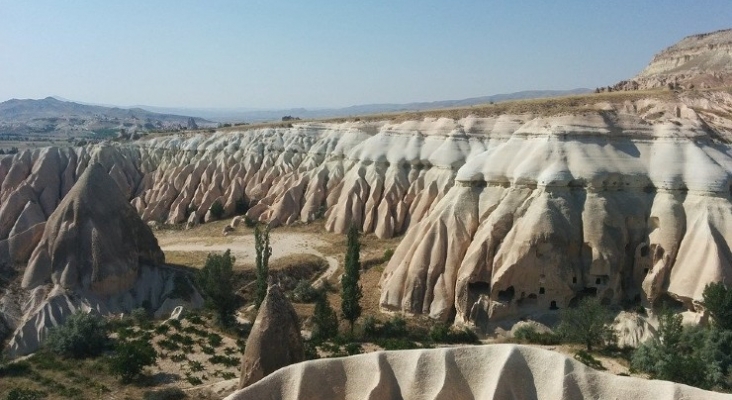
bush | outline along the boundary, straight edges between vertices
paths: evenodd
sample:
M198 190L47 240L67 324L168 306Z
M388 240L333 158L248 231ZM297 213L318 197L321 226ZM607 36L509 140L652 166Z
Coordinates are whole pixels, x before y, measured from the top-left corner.
M451 329L447 324L438 323L430 329L429 335L430 339L435 342L440 343L456 344L461 343L472 344L480 342L475 332L466 327L458 330Z
M406 321L403 317L399 315L395 315L388 321L384 323L380 330L380 336L390 338L397 338L406 337L408 334L407 326L406 325Z
M220 346L222 342L222 337L219 335L215 333L210 333L207 335L207 339L210 346L215 348L216 347Z
M143 395L143 400L181 400L187 397L186 393L181 389L177 387L170 387L162 389L153 391L146 391Z
M338 319L336 313L331 307L325 293L320 293L316 303L313 318L313 328L312 337L315 342L320 342L332 338L338 334Z
M153 365L156 361L157 355L153 347L148 341L137 340L134 341L118 343L116 347L114 355L110 358L110 368L112 373L120 377L123 383L130 382L141 374L145 366Z
M709 374L712 368L719 367L709 360L704 360L702 356L711 352L715 349L704 347L715 344L706 340L706 331L699 328L683 330L681 315L677 315L670 311L666 310L660 316L657 337L641 345L633 354L631 360L631 369L648 373L652 378L672 381L699 387L708 388L714 385L713 374Z
M47 395L45 392L34 390L22 388L14 388L6 395L5 400L38 400L45 399Z
M603 345L613 341L613 336L614 332L609 325L612 321L613 317L609 310L600 303L599 299L594 297L590 297L582 300L577 307L564 309L561 313L561 320L557 330L565 341L585 344L587 351L592 351L593 345Z
M394 250L390 248L384 251L383 257L383 261L386 262L390 261L394 253Z
M306 303L311 303L317 300L319 291L313 287L311 283L308 280L304 279L300 280L293 291L293 299L295 302Z
M605 369L600 361L596 359L589 353L584 350L580 350L574 355L574 359L594 369L599 370L605 370Z
M245 214L248 210L249 209L248 202L244 199L240 199L235 202L235 208L236 214L241 215Z
M216 200L211 205L209 210L212 216L213 217L218 220L222 218L224 214L224 208L220 201Z
M375 317L369 315L369 316L365 317L362 323L363 336L367 339L372 339L377 336L379 332L378 322Z
M556 345L562 342L560 336L550 332L539 333L533 325L524 325L518 328L517 328L513 335L515 340L521 343L526 343L548 345Z
M144 308L140 307L141 308L136 308L132 310L131 315L134 320L140 325L145 325L149 322L150 318L148 311Z
M706 285L703 292L703 305L708 310L715 325L721 329L728 330L732 330L732 291L721 282L711 283Z
M80 311L77 311L66 319L64 324L51 329L45 344L50 351L64 357L81 358L97 356L103 351L108 342L106 325L103 319L97 315Z
M207 258L205 265L197 274L197 282L206 301L206 306L215 311L219 323L224 326L230 326L234 321L234 316L237 306L237 302L236 293L234 289L234 281L233 266L235 259L231 254L229 249L224 254L218 254L210 253Z

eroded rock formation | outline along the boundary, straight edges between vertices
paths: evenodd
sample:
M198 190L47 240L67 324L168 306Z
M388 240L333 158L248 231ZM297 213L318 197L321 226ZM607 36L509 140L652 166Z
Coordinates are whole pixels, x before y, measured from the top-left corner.
M728 86L732 84L732 29L688 36L679 42L657 54L646 68L634 78L619 83L613 86L613 90L633 90L659 88L680 89L688 89L695 88L699 89Z
M530 399L572 400L589 399L634 399L643 400L700 399L719 400L732 398L729 394L716 393L666 381L617 376L610 373L597 371L555 352L532 347L503 344L422 350L409 350L372 353L342 358L309 361L284 368L265 378L256 384L232 394L225 400L264 399L368 399L372 400L409 399L451 399L455 400Z
M277 370L284 367L304 360L304 353L298 318L295 310L277 285L270 285L264 300L261 305L250 334L247 340L245 350L242 358L239 388L244 388L257 382Z
M145 222L194 225L211 219L210 206L217 200L225 207L224 218L248 207L247 217L277 226L323 218L328 231L344 233L352 222L382 238L406 234L382 277L382 307L472 323L567 306L579 295L597 295L611 303L638 301L648 304L669 296L693 310L705 283L729 278L730 154L732 96L726 91L669 93L631 100L585 97L570 106L551 100L534 104L528 112L521 104L466 110L464 118L426 117L417 120L310 123L209 134L171 135L140 142L69 149L29 150L0 160L0 259L25 262L43 232L45 220L91 162L99 162Z
M8 352L10 356L19 356L36 350L50 327L63 323L66 317L78 309L93 309L102 314L126 312L146 304L153 310L160 308L168 300L176 285L188 285L189 301L200 305L201 300L186 278L174 270L162 267L164 257L151 230L139 217L116 182L100 164L94 163L89 165L46 222L39 242L31 256L23 277L20 293L5 293L23 305L20 313L2 313L12 318L11 324L15 330L9 343Z

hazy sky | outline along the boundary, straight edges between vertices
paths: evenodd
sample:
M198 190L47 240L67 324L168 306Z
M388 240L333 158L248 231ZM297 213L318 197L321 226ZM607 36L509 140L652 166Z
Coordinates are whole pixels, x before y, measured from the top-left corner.
M0 101L15 98L40 98L52 95L88 102L124 105L142 104L163 106L280 108L285 107L338 107L368 103L446 100L534 89L565 89L608 85L637 74L655 53L690 34L732 27L732 0L641 1L602 0L472 1L321 1L162 1L0 0Z

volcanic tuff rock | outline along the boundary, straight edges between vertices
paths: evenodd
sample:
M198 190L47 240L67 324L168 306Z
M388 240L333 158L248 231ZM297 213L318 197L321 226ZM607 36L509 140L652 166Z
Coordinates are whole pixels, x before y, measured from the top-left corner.
M382 276L382 307L483 325L487 321L568 306L577 295L595 294L610 304L636 300L648 305L669 295L693 311L706 282L730 279L729 241L732 237L730 190L732 119L732 95L724 90L643 95L603 95L573 100L574 106L555 99L514 109L496 105L459 118L423 118L418 120L296 124L292 127L269 127L211 134L171 135L131 144L27 151L0 160L0 258L24 260L9 250L15 234L40 219L37 206L48 216L91 160L101 163L144 221L193 224L203 221L212 203L219 200L230 217L241 203L250 206L247 217L276 226L324 217L327 230L344 234L353 221L364 231L382 237L405 235Z
M732 29L689 36L672 46L655 55L652 61L642 72L632 79L618 83L612 88L616 90L628 90L647 89L660 87L679 88L705 88L727 86L732 85Z
M671 382L619 376L594 370L558 353L533 347L502 344L496 345L444 348L439 349L378 352L342 358L307 361L281 369L253 385L230 395L225 400L264 399L371 399L375 400L406 399L450 399L454 400L473 399L479 400L500 399L545 399L549 400L612 399L664 400L669 399L703 400L730 399L731 395L707 391Z
M164 257L151 230L139 217L115 181L100 164L94 163L88 167L48 219L39 242L31 256L22 281L25 300L21 316L16 315L13 324L15 331L9 345L9 355L16 356L35 351L49 328L63 322L76 309L93 309L103 314L127 312L147 302L154 310L163 305L176 285L189 285L190 300L200 304L200 298L184 276L177 279L178 272L160 266L164 261Z
M264 300L261 305L250 334L247 340L245 349L242 359L239 388L243 388L251 385L277 370L288 365L300 362L304 360L303 344L301 339L298 318L295 310L277 285L270 285Z

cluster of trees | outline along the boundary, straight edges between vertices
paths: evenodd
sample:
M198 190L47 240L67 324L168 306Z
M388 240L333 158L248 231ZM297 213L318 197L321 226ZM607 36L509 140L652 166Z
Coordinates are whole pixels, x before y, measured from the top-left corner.
M720 282L707 285L703 293L703 305L708 311L712 322L707 326L682 326L682 316L667 310L663 311L660 317L659 329L655 338L640 346L632 355L631 364L632 369L647 373L653 378L673 381L703 388L728 391L732 388L732 289Z

